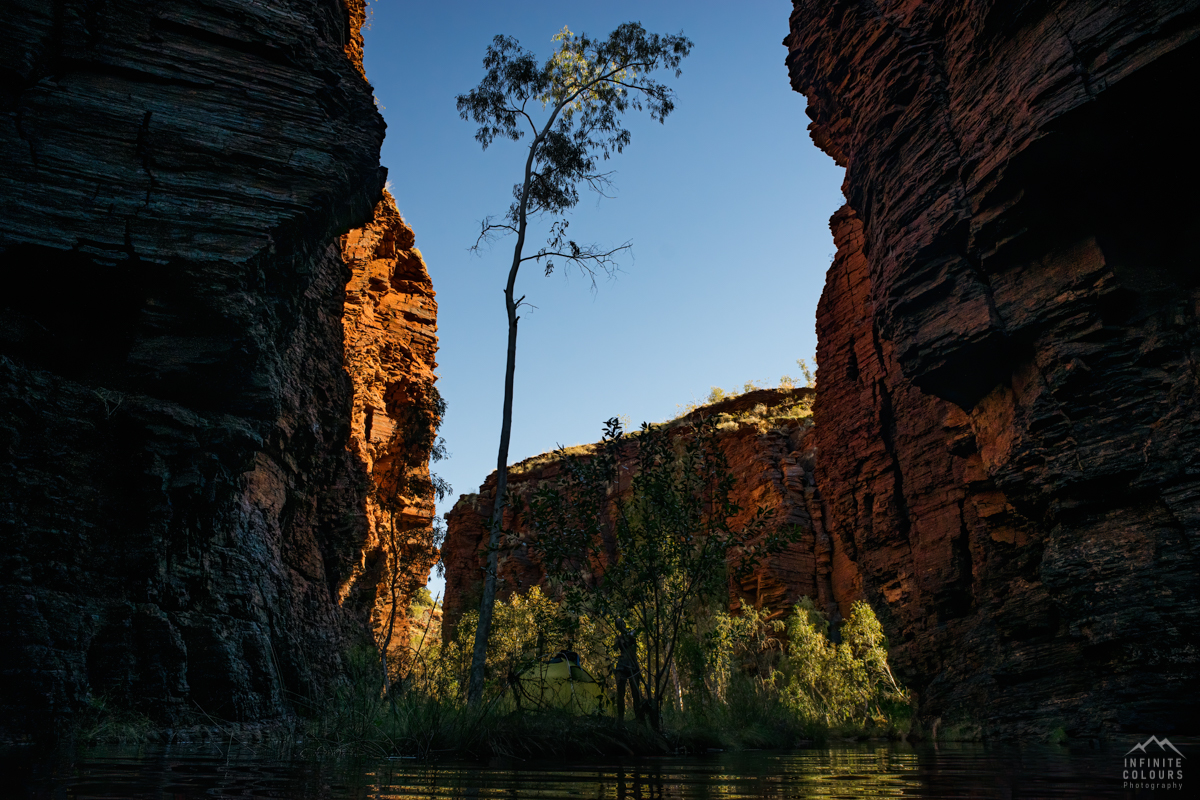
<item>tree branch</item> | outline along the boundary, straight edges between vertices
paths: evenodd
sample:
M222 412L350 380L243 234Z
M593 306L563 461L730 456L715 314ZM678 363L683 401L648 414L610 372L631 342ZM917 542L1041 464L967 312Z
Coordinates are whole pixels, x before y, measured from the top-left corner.
M517 233L518 231L516 227L512 225L492 222L493 217L487 217L481 223L481 230L476 240L475 244L468 248L468 251L478 253L483 244L489 244L498 238L497 231L506 231L510 233Z
M632 248L632 242L628 242L609 251L597 252L581 251L577 253L553 251L541 251L534 255L523 257L520 261L539 260L543 258L554 257L564 258L573 262L582 262L587 261L606 262L611 260L611 256L620 251Z

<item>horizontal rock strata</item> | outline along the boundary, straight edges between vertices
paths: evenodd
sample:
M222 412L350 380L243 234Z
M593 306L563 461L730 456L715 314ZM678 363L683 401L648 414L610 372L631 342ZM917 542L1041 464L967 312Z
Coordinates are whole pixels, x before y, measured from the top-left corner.
M364 3L334 0L48 3L15 0L0 7L7 45L0 51L0 277L0 641L0 734L20 735L64 720L91 703L141 712L166 725L196 719L259 720L287 712L291 698L318 695L342 669L345 649L355 640L369 641L363 624L376 599L360 578L372 531L367 519L368 451L348 449L356 394L343 365L342 313L348 269L337 237L371 220L385 177L377 159L385 127L353 55ZM422 325L415 378L428 383L430 324ZM395 290L405 298L430 295L426 288ZM385 385L400 367L382 364ZM380 411L394 416L394 401L386 398Z
M371 223L342 237L342 254L352 271L345 302L345 365L354 386L350 447L370 479L365 508L369 531L360 562L342 590L343 605L368 608L377 643L388 652L389 662L399 668L408 654L409 606L415 591L424 587L437 557L432 528L434 510L429 461L440 416L436 387L437 305L430 278L411 228L402 219L389 192L385 191Z
M1200 77L1200 4L1193 2L880 2L796 0L786 43L792 86L807 97L812 139L845 168L847 205L831 221L838 249L818 311L818 393L814 408L817 478L834 547L853 565L842 577L874 604L893 643L898 672L917 691L923 715L984 733L1101 735L1119 731L1194 732L1200 703L1200 549L1200 407L1197 403L1200 299L1194 184L1200 169L1180 92Z

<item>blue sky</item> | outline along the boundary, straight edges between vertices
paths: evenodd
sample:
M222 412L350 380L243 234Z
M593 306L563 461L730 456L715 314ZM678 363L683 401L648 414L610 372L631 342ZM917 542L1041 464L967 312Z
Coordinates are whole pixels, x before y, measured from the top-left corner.
M580 274L544 276L536 265L527 264L516 287L535 308L523 310L519 336L510 463L564 445L594 441L608 416L658 422L676 415L681 405L706 396L712 386L739 387L749 380L775 383L782 374L797 375L796 358L813 362L815 308L834 249L827 218L840 206L843 171L810 142L802 95L791 91L784 62L789 0L621 2L415 3L375 0L370 7L364 64L389 127L382 154L395 198L429 267L439 305L439 387L450 407L441 429L452 457L434 467L460 493L473 492L495 467L500 425L506 327L503 291L513 240L501 240L480 256L468 252L484 216L504 213L523 165L527 143L496 142L485 153L474 139L475 126L458 118L454 97L474 87L482 77L481 59L494 34L509 34L544 59L562 26L600 38L624 21L639 21L652 33L684 33L696 43L679 79L668 78L677 95L675 111L662 126L635 112L628 119L633 143L607 165L616 170L614 199L585 196L570 217L572 238L604 245L634 244L615 279L600 278L595 289Z

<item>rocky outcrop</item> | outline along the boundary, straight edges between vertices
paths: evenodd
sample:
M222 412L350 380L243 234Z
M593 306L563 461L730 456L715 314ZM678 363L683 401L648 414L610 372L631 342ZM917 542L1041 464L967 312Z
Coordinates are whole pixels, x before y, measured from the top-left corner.
M343 324L345 331L345 365L354 386L350 447L370 480L365 506L369 534L351 579L343 585L340 600L354 608L368 607L377 644L388 651L389 663L399 666L408 655L408 608L415 592L424 587L438 554L433 542L434 497L428 462L443 408L435 384L437 337L435 293L411 228L402 219L389 192L385 191L371 223L342 237L342 254L353 273L347 286Z
M734 609L744 602L769 609L774 617L782 614L802 596L812 597L836 612L830 581L832 565L829 541L823 530L813 474L810 416L805 411L813 390L807 388L791 390L758 390L695 410L679 423L704 415L719 419L718 439L736 481L731 497L742 509L730 524L742 526L761 507L774 511L766 535L784 526L799 526L802 537L778 554L766 557L753 571L730 586L730 603ZM463 613L479 606L489 521L495 496L496 474L490 475L477 494L463 495L447 515L447 538L442 550L446 579L442 638L448 641ZM501 554L499 598L503 599L543 583L545 577L535 555L527 549L516 549ZM553 452L517 463L509 469L509 487L516 497L526 500L540 484L554 479L562 471L559 457ZM528 530L528 519L506 517L506 528L515 532ZM632 464L636 455L631 447L627 456ZM675 429L682 434L684 426L676 422Z
M1197 403L1200 282L1195 271L1198 161L1179 90L1200 78L1200 4L1193 2L890 2L797 0L786 41L792 85L808 98L812 139L845 168L847 205L831 221L838 249L818 311L818 391L814 409L817 477L834 550L844 553L846 569L833 571L835 595L870 599L891 638L897 671L917 691L923 715L987 732L1034 735L1062 726L1070 734L1195 731L1200 691L1200 578L1200 407Z
M318 695L341 670L346 646L368 635L362 623L376 602L363 568L374 545L368 498L380 456L365 431L349 449L354 408L395 420L398 397L375 398L375 388L397 384L399 354L354 387L343 366L342 301L350 274L337 237L370 221L385 179L377 158L385 127L352 54L362 1L321 0L47 3L15 1L0 7L7 43L0 53L0 144L5 166L0 175L0 592L0 728L15 734L50 725L98 697L172 725L201 713L228 720L259 720L287 712L290 697ZM401 316L416 302L421 330L394 343L413 350L414 381L428 383L432 344L427 276L406 257L390 301ZM383 204L380 220L346 241L348 258L367 284L376 277L370 242L411 238ZM373 288L352 289L355 325ZM355 335L377 344L365 321Z

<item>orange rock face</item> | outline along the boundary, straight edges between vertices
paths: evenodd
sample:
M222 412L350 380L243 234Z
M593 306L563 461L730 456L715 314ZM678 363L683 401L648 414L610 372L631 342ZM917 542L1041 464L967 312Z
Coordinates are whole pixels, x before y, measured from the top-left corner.
M1072 735L1101 735L1119 730L1193 732L1200 707L1199 594L1200 453L1200 285L1195 268L1197 202L1191 189L1200 167L1175 90L1200 78L1200 2L797 2L786 41L792 85L808 97L812 139L846 169L846 205L830 222L838 248L818 311L818 391L814 409L817 477L834 552L834 592L867 597L886 626L899 674L917 691L923 715L995 733L1037 735L1061 726Z
M412 230L402 219L389 192L385 192L371 223L341 237L342 257L353 272L347 285L343 326L345 333L345 365L354 385L350 446L370 480L365 506L370 533L359 564L341 590L343 604L368 606L377 643L388 646L390 663L400 663L407 652L409 604L415 591L424 586L438 554L433 544L434 497L429 472L430 450L439 420L434 407L437 336L435 293Z
M766 560L753 572L729 588L733 608L746 601L781 614L804 595L812 597L836 614L839 598L833 593L830 543L821 524L821 510L814 483L810 418L782 417L759 423L754 416L755 406L772 407L810 398L810 388L789 391L760 390L693 411L690 416L749 413L740 419L730 419L719 426L719 440L737 482L732 497L742 509L734 525L745 523L759 506L774 510L771 530L795 524L804 531L801 540ZM464 495L447 515L448 533L442 553L446 568L444 636L449 637L464 612L478 606L485 560L483 552L495 490L494 472L476 494ZM523 549L501 555L501 599L544 583L544 575L535 556ZM510 469L509 484L516 496L527 497L541 482L553 479L562 468L556 456L549 454L520 462ZM506 520L511 529L524 530L524 521Z
M350 22L348 39L344 47L344 51L348 59L365 79L365 74L363 62L364 54L364 39L362 31L368 17L367 0L343 0Z

